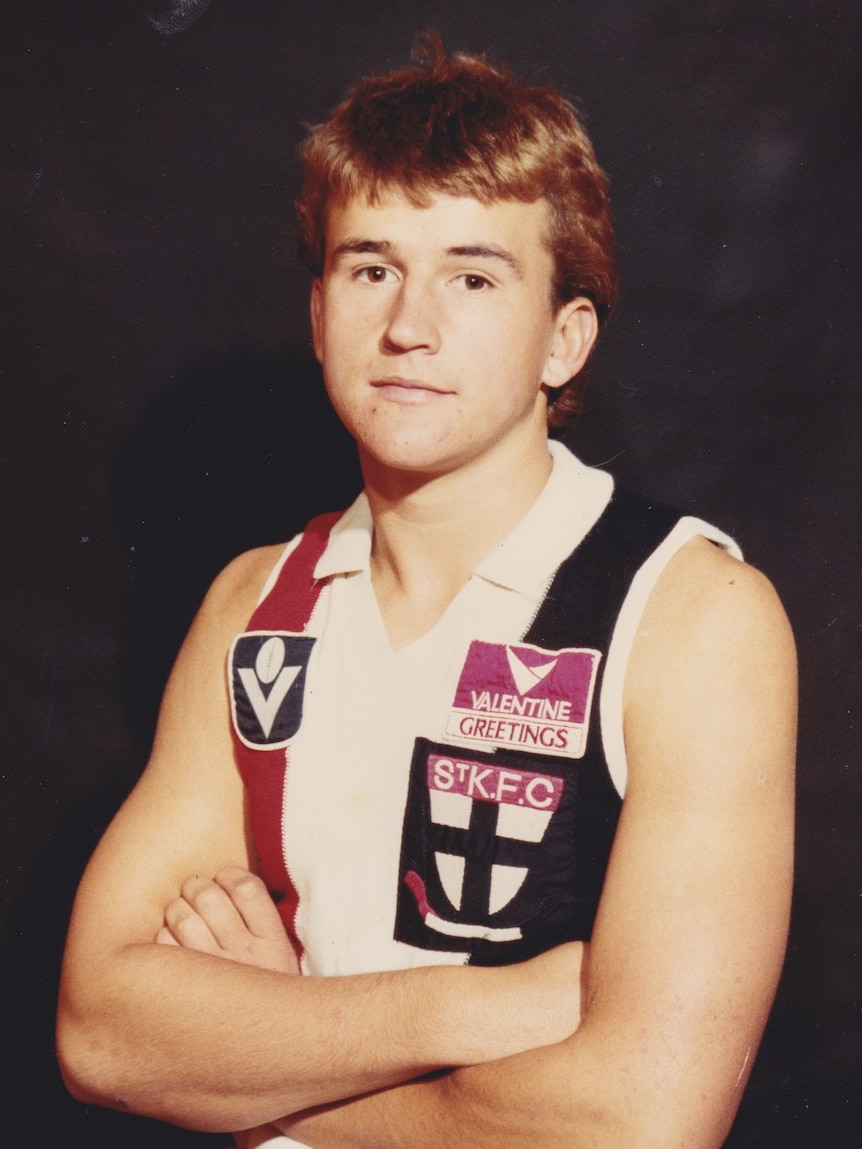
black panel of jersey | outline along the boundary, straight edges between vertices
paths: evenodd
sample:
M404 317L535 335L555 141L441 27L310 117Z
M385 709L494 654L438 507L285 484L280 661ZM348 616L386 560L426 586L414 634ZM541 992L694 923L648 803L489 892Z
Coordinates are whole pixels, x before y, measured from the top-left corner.
M622 802L610 776L603 750L598 710L606 659L619 613L636 574L682 516L681 512L618 489L598 521L573 553L560 565L544 600L522 641L549 652L571 648L600 652L586 747L579 759L508 748L489 753L417 739L412 760L409 795L403 826L395 939L424 949L468 953L472 964L495 965L524 960L565 941L590 939ZM457 788L460 805L454 813L438 797Z

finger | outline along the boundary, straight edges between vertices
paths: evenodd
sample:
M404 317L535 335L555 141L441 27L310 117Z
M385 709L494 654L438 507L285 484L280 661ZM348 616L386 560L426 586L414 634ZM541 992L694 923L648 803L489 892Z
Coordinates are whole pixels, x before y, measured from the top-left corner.
M220 870L215 879L226 892L241 915L246 931L242 950L234 949L232 955L238 960L295 976L300 973L296 952L264 881L244 868L231 866Z
M178 941L174 937L166 926L162 926L159 930L155 938L156 944L179 946Z
M182 895L206 924L220 948L225 954L241 960L254 944L256 939L244 920L241 910L235 903L230 892L222 887L217 881L195 877L183 882Z
M265 884L259 877L239 867L225 867L216 876L215 880L228 895L249 930L255 937L266 939L281 938L285 932L281 918Z
M207 922L185 898L181 897L171 901L165 908L164 917L165 927L180 946L219 955L221 948Z

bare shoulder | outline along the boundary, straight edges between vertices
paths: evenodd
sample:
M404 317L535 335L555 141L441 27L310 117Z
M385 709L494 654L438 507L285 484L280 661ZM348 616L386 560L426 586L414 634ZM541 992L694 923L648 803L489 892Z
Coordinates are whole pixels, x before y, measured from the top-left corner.
M626 682L626 739L640 751L640 758L655 759L648 751L653 744L663 747L662 762L673 761L668 749L672 740L688 758L713 759L715 747L722 747L724 759L743 763L752 753L774 752L778 760L792 763L796 715L796 658L793 637L783 606L769 580L760 572L700 537L686 544L666 567L647 603L631 655Z
M230 562L216 578L207 593L177 657L165 691L150 765L158 764L167 749L179 747L188 755L182 732L190 730L189 716L195 715L195 742L200 742L204 729L212 739L222 733L227 759L229 747L223 715L226 707L225 690L225 661L232 641L247 625L268 577L284 550L283 546L268 546L245 552ZM216 747L210 747L211 756Z
M763 573L702 537L696 537L680 549L671 561L657 584L648 607L649 613L671 610L691 610L712 617L712 612L749 615L778 623L784 621L784 612L774 588Z
M751 657L773 657L792 669L795 665L794 642L785 611L773 586L763 573L699 536L690 541L674 556L660 578L645 608L635 645L630 669L633 685L637 685L645 661L659 653L672 664L693 657L705 644L714 651L740 651L751 647Z
M226 612L232 617L241 615L243 624L254 608L266 581L285 549L284 545L278 544L253 549L243 553L232 560L216 577L204 601L205 608L210 611Z

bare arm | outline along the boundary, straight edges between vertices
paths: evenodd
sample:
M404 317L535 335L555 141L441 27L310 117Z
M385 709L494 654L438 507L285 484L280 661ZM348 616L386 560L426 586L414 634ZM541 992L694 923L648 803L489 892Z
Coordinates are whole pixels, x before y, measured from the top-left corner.
M432 969L339 979L293 978L283 971L290 955L270 950L267 963L225 961L216 952L156 944L165 909L190 873L208 877L228 867L250 868L253 864L246 833L242 786L233 760L224 669L229 640L244 626L275 555L272 551L242 557L217 580L188 636L166 691L152 757L138 786L110 826L83 879L74 910L64 963L58 1018L58 1053L67 1084L79 1098L202 1129L246 1128L299 1109L396 1083L436 1068L492 1058L562 1036L577 1023L577 999L563 982L555 1001L519 970ZM185 885L189 897L207 896L208 884Z
M457 1070L444 1078L411 1083L278 1123L286 1133L319 1149L406 1149L561 1146L613 1149L691 1145L703 1149L721 1146L735 1114L775 991L786 942L792 870L795 655L785 617L770 587L760 576L698 541L676 558L651 599L627 676L626 732L631 776L591 947L583 1021L566 1041L489 1064Z
M299 966L279 915L262 880L238 867L226 867L211 880L194 877L184 882L179 896L169 903L165 911L165 924L157 933L158 944L185 947L233 961L279 971L296 977ZM581 943L567 943L525 964L516 975L520 982L523 974L544 990L541 995L542 1005L558 1011L561 1003L574 1015L579 1013L581 979L589 946ZM551 1039L560 1022L547 1013L544 1022L538 1009L533 1016L534 1027L545 1026L539 1040ZM258 1137L275 1137L278 1131L271 1125L235 1135L238 1144L244 1145L250 1133L252 1143L258 1143ZM505 997L501 992L495 1003L498 1012L506 1009Z

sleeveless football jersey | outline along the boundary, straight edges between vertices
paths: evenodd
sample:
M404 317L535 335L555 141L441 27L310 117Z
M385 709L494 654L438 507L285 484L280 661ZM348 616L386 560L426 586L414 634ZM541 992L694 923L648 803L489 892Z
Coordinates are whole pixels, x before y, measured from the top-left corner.
M390 649L370 582L371 516L363 495L345 515L317 518L283 552L244 634L232 646L228 669L235 745L262 870L308 974L346 974L442 963L498 964L527 958L563 941L590 937L626 783L622 696L627 660L649 594L673 554L699 534L741 557L732 540L704 522L616 489L608 475L582 466L563 446L549 444L555 464L548 485L523 521L483 563L432 630L400 651ZM301 1143L265 1127L242 1136L243 1149L288 1149Z
M247 629L232 645L230 676L234 735L262 871L310 974L354 973L444 962L494 964L523 960L561 942L590 937L625 786L625 751L622 735L622 687L627 657L646 598L669 558L692 536L705 535L737 554L731 541L703 522L613 487L607 475L584 468L563 448L553 445L554 472L536 507L489 563L483 565L438 625L400 652L389 649L367 572L372 527L366 505L313 521L274 571ZM561 524L581 515L574 531Z

